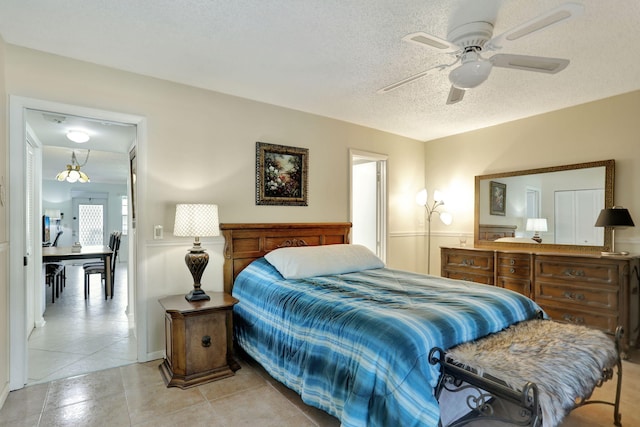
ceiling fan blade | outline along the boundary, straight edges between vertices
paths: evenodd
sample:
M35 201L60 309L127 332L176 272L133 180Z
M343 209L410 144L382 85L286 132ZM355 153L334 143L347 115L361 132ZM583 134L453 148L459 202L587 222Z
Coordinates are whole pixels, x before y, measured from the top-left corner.
M549 28L554 25L564 22L583 13L584 9L584 5L577 3L569 2L561 5L556 8L550 10L545 13L503 33L489 40L484 46L484 50L498 50L502 48L503 44L517 40Z
M509 68L553 74L560 72L567 67L570 61L566 59L532 56L508 54L497 54L488 59L495 67Z
M453 104L460 102L463 98L466 90L457 88L455 86L451 86L451 87L446 104L448 105Z
M421 78L437 71L440 71L454 64L441 64L416 74L392 84L378 90L377 93L381 94L389 92Z
M452 53L462 50L459 46L453 44L448 41L424 32L416 32L407 35L401 39L404 41L412 43L419 45L423 47L427 47L432 48L444 53Z

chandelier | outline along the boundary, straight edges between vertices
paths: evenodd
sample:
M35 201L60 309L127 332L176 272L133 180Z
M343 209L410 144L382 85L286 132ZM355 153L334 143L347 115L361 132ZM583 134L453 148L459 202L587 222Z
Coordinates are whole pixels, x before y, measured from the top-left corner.
M67 182L72 183L78 182L83 183L91 182L89 178L85 173L80 170L81 166L85 166L87 162L89 157L90 150L88 150L85 162L81 165L78 163L74 150L72 153L71 164L66 164L66 169L57 174L56 179L61 182L66 180Z

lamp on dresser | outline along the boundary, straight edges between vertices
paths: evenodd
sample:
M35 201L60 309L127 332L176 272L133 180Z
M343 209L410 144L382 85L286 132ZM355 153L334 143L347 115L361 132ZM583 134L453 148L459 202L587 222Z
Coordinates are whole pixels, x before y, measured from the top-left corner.
M210 298L201 288L201 278L209 260L209 256L201 246L200 241L200 237L206 237L219 236L220 232L219 230L218 207L214 204L176 204L176 211L174 229L174 236L195 237L194 245L185 256L185 261L192 275L194 281L193 286L194 289L185 296L186 301L195 301L210 300Z
M441 221L446 225L450 225L452 222L452 215L448 212L437 210L445 204L442 195L438 190L434 191L433 199L434 199L432 204L428 204L428 194L426 189L422 189L416 196L416 201L418 205L422 206L426 209L428 226L427 233L427 274L430 274L430 270L431 228L431 219L433 214L435 213L439 216Z
M537 241L535 242L541 243L542 239L539 234L539 232L544 232L548 231L547 221L546 218L528 218L525 227L526 231L534 231L534 236L533 234L532 240Z
M615 247L615 228L633 227L634 223L628 210L622 207L614 206L615 207L602 209L596 221L595 226L598 227L610 227L612 232L611 241L611 252L602 252L602 255L628 255L628 252L623 251L621 252L616 252Z

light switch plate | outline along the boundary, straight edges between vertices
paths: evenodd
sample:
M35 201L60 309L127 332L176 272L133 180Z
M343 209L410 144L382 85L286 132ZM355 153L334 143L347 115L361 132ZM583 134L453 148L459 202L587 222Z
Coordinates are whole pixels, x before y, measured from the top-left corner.
M163 226L161 225L155 225L154 228L154 240L158 240L163 239Z

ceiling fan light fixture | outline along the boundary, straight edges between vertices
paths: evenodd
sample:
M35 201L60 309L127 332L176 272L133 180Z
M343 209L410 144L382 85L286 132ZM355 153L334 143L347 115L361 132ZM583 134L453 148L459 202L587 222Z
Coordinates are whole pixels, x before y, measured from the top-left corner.
M478 86L485 81L486 81L492 68L491 62L479 59L466 62L461 65L450 72L449 79L453 86L459 89L470 89Z
M77 143L84 143L88 141L89 141L90 137L86 132L77 130L69 130L71 131L67 132L66 137L71 141Z

